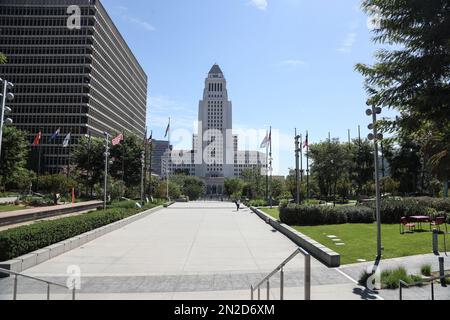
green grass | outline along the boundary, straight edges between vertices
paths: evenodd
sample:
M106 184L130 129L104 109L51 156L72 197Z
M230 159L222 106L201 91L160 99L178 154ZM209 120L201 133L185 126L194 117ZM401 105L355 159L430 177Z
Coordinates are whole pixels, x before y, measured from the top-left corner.
M0 205L0 212L4 212L17 211L26 209L29 208L23 205Z
M294 228L340 254L341 254L341 264L349 264L358 263L360 258L372 262L375 258L377 241L376 224L346 224L342 225L336 225L309 227L294 227ZM408 233L403 235L399 234L399 225L382 225L382 239L384 248L383 258L386 259L432 253L432 234L429 232L422 232ZM338 237L346 246L337 246L335 242L326 236L333 235Z
M269 209L271 208L266 208L260 209L264 212L268 214L274 218L278 220L279 220L279 211L278 206L277 208Z

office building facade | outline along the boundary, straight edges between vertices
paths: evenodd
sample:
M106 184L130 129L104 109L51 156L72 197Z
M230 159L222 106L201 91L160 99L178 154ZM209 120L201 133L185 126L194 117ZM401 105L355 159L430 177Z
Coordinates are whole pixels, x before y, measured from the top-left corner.
M145 130L147 95L147 76L99 0L0 0L0 49L8 57L8 63L0 66L0 75L15 84L14 91L16 98L10 105L13 111L11 117L18 129L26 131L31 143L38 132L43 132L39 153L33 152L34 156L41 153L41 171L52 173L59 172L66 167L71 149L78 144L80 138L89 134L99 137L106 131L112 134L123 132L133 133L143 138ZM62 148L63 139L69 132L72 137L70 148ZM60 136L53 140L49 138L60 128Z

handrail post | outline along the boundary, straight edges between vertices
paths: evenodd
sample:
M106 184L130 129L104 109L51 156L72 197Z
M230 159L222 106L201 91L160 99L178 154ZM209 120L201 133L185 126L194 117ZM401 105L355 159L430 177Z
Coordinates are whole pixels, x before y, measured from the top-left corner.
M435 299L434 283L434 282L433 280L431 283L431 284L432 301L436 300Z
M13 300L17 300L17 291L18 279L18 275L15 275L14 279L13 292Z
M260 302L261 298L261 289L262 288L258 287L258 299Z
M403 285L402 281L400 281L399 288L399 300L402 301L403 301L403 295L402 288L403 290Z
M269 302L270 298L270 282L271 281L267 280L267 299Z
M50 300L50 285L48 282L47 287L47 300Z
M254 299L254 293L253 284L251 287L251 301L255 300Z
M305 295L305 300L309 301L310 299L311 301L311 257L308 253L308 255L305 255L305 289L304 287Z
M76 297L75 299L76 291L76 283L74 278L73 282L72 295L72 300L75 301Z
M281 269L280 276L280 300L283 301L284 299L284 269Z

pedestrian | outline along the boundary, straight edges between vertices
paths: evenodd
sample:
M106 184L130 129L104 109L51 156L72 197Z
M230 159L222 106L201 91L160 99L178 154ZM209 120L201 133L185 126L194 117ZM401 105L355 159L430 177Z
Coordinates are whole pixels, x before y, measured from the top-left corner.
M240 199L237 199L235 202L237 209L238 213L240 209L240 203L241 205Z

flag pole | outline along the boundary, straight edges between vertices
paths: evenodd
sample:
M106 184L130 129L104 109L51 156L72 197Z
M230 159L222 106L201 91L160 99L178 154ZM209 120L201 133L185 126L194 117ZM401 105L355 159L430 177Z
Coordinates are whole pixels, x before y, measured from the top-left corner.
M41 159L42 155L41 144L39 140L38 149L38 168L37 181L36 192L39 192L39 183L41 172Z
M307 149L307 171L306 169L307 175L307 198L309 201L310 197L310 175L309 158L309 133L307 130L306 135L306 139L307 145L306 143Z
M303 141L303 136L304 135L300 134L300 139L301 143L300 150L300 179L301 187L303 184L304 173L303 166L303 145L302 147Z
M167 200L170 201L169 188L169 164L171 155L170 144L171 132L170 134L171 128L171 119L169 116L168 133L167 131L168 139L168 156L166 166L166 171L167 181L166 185L167 191L166 189L167 195Z
M151 131L151 139L149 147L150 148L149 160L150 181L149 193L150 193L151 200L153 200L153 195L152 178L153 178L152 173L152 163L153 145L153 131Z
M270 171L270 182L269 191L270 195L269 198L270 204L270 208L273 208L272 189L273 172L273 168L272 149L272 127L270 127L270 135L269 133L270 145L269 157L270 165L269 169Z
M71 153L71 139L69 139L68 144L68 156L67 173L67 178L70 178L70 169Z
M266 149L266 198L268 201L269 197L269 148L267 144Z

